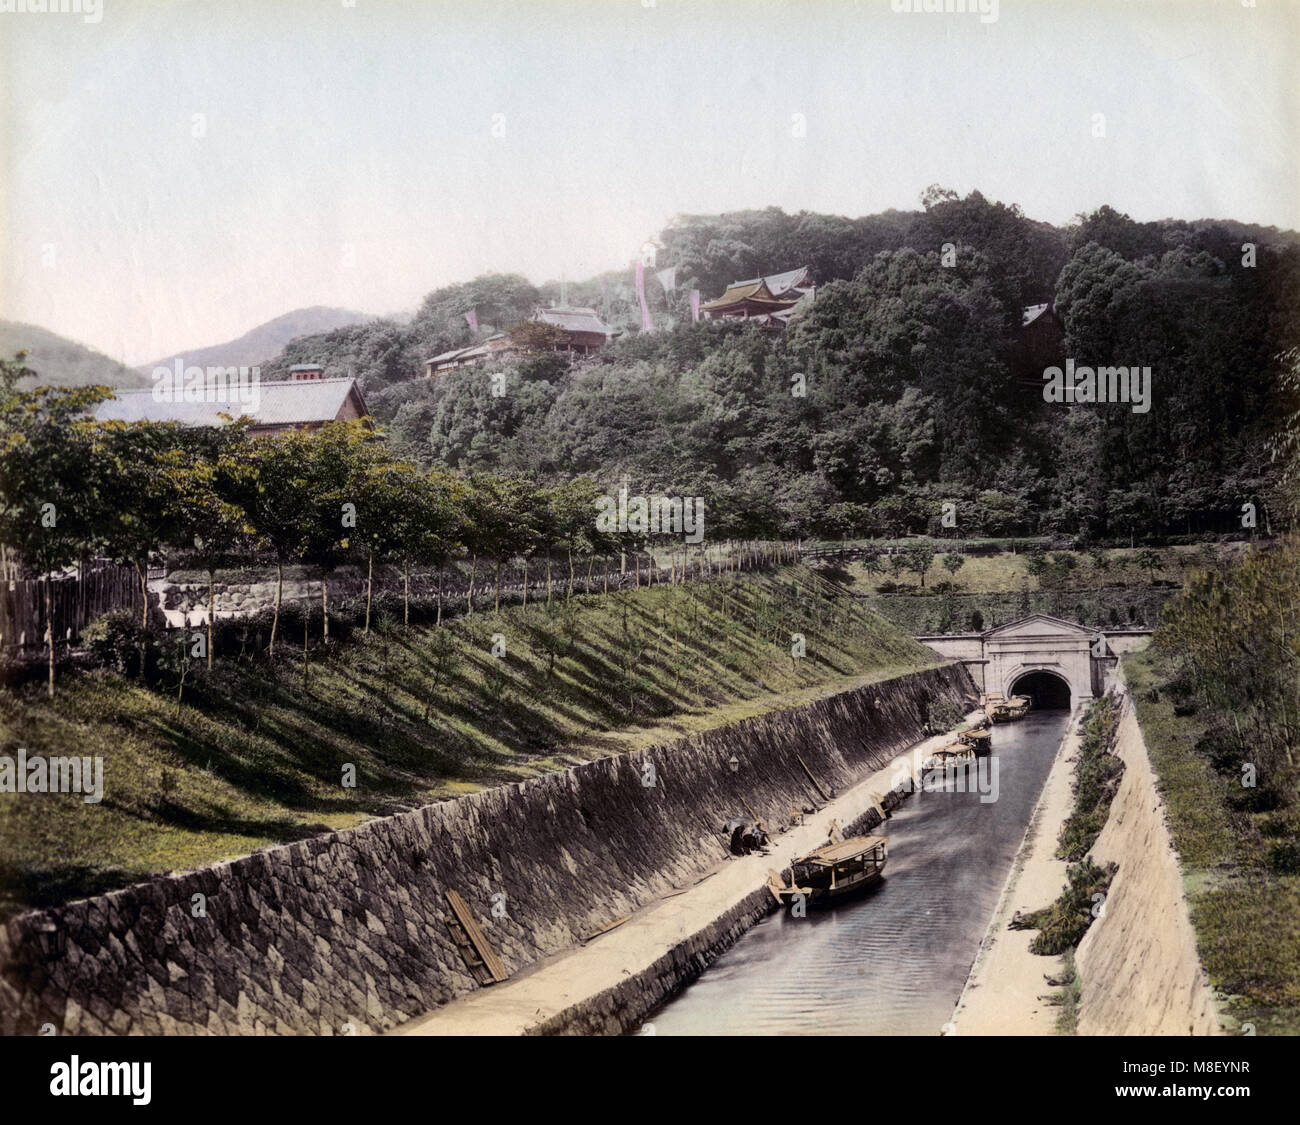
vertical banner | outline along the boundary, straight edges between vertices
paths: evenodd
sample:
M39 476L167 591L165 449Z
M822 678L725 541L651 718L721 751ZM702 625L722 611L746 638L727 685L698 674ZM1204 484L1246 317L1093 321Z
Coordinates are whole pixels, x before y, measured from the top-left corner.
M635 264L636 289L642 315L642 330L650 333L654 328L649 309L645 289L645 282L644 263L638 259Z
M693 324L699 322L700 318L700 291L697 289L692 289L690 295L690 305L692 320Z
M472 332L476 334L479 332L479 327L476 312L477 311L473 309L463 315L464 316Z

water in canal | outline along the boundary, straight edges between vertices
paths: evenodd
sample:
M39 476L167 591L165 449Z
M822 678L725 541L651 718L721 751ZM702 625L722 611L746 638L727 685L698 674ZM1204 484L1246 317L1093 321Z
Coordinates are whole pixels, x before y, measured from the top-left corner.
M1067 711L1040 711L1019 722L993 727L993 755L997 762L998 800L981 804L979 792L914 792L876 832L889 837L889 856L883 880L873 892L832 910L809 912L806 918L792 918L788 908L761 921L715 962L706 973L647 1019L656 1034L938 1034L950 1018L1066 728Z

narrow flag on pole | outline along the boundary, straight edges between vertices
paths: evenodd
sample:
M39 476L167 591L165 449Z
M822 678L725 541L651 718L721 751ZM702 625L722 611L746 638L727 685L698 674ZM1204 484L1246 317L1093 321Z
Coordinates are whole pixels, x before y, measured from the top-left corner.
M472 332L476 334L479 332L479 327L476 312L476 310L472 309L463 315L464 316Z
M690 306L692 318L692 322L698 322L700 318L700 291L697 289L692 289L690 295Z
M635 264L636 289L642 315L642 330L648 332L652 332L654 328L649 309L645 289L645 280L644 265L642 261L638 259Z

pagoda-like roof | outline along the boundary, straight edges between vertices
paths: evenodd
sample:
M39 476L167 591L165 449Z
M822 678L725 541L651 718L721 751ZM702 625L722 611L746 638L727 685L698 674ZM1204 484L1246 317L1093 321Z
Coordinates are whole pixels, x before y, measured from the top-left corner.
M701 306L702 311L721 312L734 308L738 309L745 308L766 312L777 312L793 306L795 300L778 298L772 294L764 279L760 278L744 282L733 283L721 296Z
M805 266L778 274L768 276L762 279L770 292L777 298L785 298L796 299L790 295L795 294L800 296L813 286L809 268Z

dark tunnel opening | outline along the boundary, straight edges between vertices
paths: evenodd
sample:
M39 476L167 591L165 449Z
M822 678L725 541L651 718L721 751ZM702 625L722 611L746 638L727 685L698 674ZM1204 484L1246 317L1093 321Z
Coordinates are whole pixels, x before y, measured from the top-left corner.
M1069 710L1071 703L1071 695L1069 686L1066 681L1054 673L1038 671L1025 674L1017 678L1012 685L1009 695L1025 695L1032 698L1034 710Z

